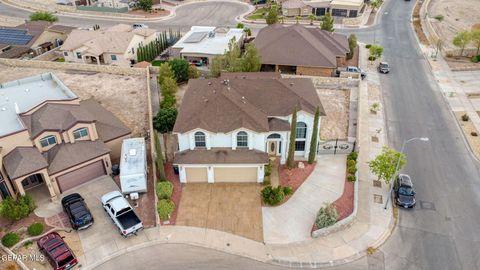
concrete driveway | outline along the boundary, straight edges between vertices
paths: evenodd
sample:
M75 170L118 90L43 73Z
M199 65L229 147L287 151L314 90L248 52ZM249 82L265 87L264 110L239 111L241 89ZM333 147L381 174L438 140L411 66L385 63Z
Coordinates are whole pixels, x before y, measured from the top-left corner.
M321 206L326 202L333 202L342 195L345 181L346 159L346 155L323 155L317 157L317 164L313 172L287 202L277 207L262 207L264 234L264 242L268 244L282 244L307 240L311 238L310 233L318 211Z
M179 225L190 226L214 229L231 233L260 242L263 241L261 204L260 191L262 186L258 184L236 184L216 183L214 184L186 184L182 191L182 197L180 203L176 224Z

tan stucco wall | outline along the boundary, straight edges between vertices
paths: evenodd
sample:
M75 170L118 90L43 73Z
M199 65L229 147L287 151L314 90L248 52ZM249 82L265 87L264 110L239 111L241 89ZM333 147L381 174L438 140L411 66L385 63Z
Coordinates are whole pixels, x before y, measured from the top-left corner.
M15 148L21 146L31 147L33 144L31 140L27 130L21 132L13 134L12 135L0 138L0 147L2 148L1 152L4 157L6 155Z
M62 143L62 138L59 132L49 131L44 131L46 132L42 132L39 136L38 135L34 141L35 146L39 149L39 151L43 152L47 151L54 146L56 145L50 145L46 147L42 147L39 141L46 137L52 135L56 137L57 143L58 144Z
M109 147L111 151L110 154L111 159L113 163L119 163L121 153L121 149L124 138L125 139L131 138L131 136L130 134L107 142L106 143L107 147Z
M31 47L36 47L46 42L51 42L53 46L54 48L55 46L55 39L65 40L67 36L56 32L44 31L33 44Z
M50 177L46 168L32 173L13 180L16 186L18 191L20 195L25 195L25 191L21 182L26 178L32 175L38 174L42 174L43 178L44 181L49 191L51 197L53 198L60 193L56 193Z
M359 13L362 8L364 4L363 2L362 2L357 5L354 4L350 5L342 5L334 4L330 6L330 9L342 9L353 10L357 10Z
M298 66L297 69L296 73L297 75L301 75L320 76L331 77L334 70L333 68L328 68L314 67L310 67Z

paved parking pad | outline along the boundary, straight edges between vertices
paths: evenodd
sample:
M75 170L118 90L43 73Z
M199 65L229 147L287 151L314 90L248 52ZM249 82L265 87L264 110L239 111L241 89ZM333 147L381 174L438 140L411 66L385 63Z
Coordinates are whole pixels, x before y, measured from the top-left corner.
M261 242L263 241L263 232L260 191L262 186L258 184L236 184L216 183L214 184L186 184L182 191L182 197L180 203L176 224L181 225L213 229L231 233L250 239Z

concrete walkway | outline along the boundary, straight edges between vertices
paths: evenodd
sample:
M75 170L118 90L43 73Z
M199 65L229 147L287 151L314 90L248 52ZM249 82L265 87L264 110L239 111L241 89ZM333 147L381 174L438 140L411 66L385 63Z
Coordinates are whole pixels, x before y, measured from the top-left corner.
M268 244L283 244L307 240L311 238L310 233L318 211L326 202L333 202L342 195L345 181L346 155L323 155L317 157L317 164L313 172L287 202L277 207L262 207L263 219L263 228L264 242Z

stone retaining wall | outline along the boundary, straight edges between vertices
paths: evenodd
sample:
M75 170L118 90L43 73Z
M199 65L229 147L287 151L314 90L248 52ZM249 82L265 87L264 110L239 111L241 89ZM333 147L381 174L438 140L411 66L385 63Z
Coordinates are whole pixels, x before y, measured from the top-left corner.
M8 66L17 67L35 68L52 69L59 69L66 70L68 69L95 72L100 72L113 74L126 75L147 75L147 70L143 68L134 68L113 66L105 65L85 64L75 63L57 62L28 60L10 59L0 59L0 64Z

